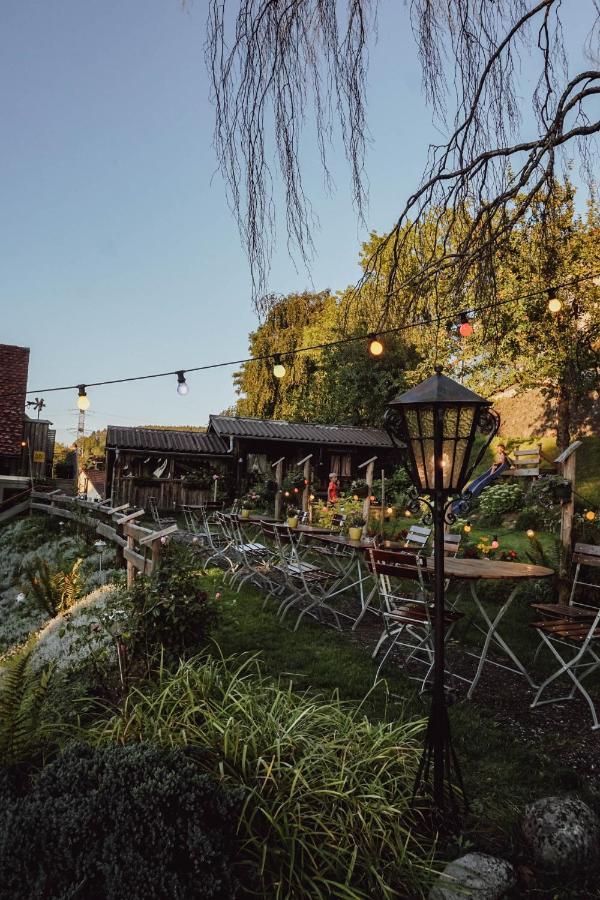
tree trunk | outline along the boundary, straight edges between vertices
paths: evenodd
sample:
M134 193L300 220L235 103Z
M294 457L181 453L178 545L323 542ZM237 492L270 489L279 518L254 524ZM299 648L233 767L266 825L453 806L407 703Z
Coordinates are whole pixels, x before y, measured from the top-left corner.
M557 447L560 453L567 448L571 442L570 436L571 416L571 407L569 394L567 389L564 385L559 388L557 415L557 425L556 429Z

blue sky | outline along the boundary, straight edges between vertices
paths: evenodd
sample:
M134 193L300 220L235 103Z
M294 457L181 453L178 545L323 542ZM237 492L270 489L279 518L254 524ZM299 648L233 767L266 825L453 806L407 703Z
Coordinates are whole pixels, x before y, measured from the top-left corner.
M184 6L175 0L3 0L0 4L1 211L0 220L0 341L31 347L30 389L196 366L247 355L247 334L256 324L250 298L249 273L212 148L213 114L203 56L206 5L203 0ZM429 141L438 138L420 93L420 73L403 3L381 0L378 44L373 48L369 78L369 120L373 143L366 161L371 193L367 228L386 230L420 175ZM88 429L114 424L201 424L234 401L230 369L190 376L190 393L183 399L175 393L175 378L92 390ZM337 190L331 197L323 191L317 152L307 145L304 161L306 180L321 224L311 276L315 289L341 288L356 279L358 250L368 231L359 229L351 203L348 174L342 153L334 153L331 162ZM285 235L280 233L269 286L281 293L312 287L305 272L297 271L287 255ZM47 410L64 441L76 424L75 394L46 394Z

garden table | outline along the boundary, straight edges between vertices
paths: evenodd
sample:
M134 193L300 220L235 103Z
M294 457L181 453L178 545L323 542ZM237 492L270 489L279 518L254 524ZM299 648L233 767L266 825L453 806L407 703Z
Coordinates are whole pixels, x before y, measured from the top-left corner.
M346 593L354 588L358 588L361 609L358 617L354 620L352 628L354 630L362 619L376 593L376 585L365 595L364 583L371 579L371 573L363 566L364 552L375 545L373 538L366 538L356 541L345 535L306 533L307 538L313 537L321 543L346 549L351 551L350 556L338 556L334 554L330 557L340 576L334 590L328 594L328 599L342 593ZM347 563L345 568L341 560Z
M513 562L481 559L447 558L445 562L445 576L468 581L475 606L485 626L474 623L484 637L476 673L469 687L467 698L471 698L480 678L485 662L496 665L525 677L532 688L536 686L528 672L498 630L499 625L511 606L521 582L527 580L551 577L555 572L551 569L543 566ZM496 580L516 582L494 618L490 617L476 591L476 583L481 580ZM508 656L517 668L505 666L488 659L489 649L493 642ZM434 572L434 558L426 557L426 564L429 571Z

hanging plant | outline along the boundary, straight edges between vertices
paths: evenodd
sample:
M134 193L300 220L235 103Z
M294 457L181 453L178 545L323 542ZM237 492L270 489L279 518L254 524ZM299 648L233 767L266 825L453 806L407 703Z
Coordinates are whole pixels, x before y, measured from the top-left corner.
M366 480L362 479L355 479L352 483L350 487L350 493L353 497L357 497L360 499L364 499L368 497L370 493L370 489L368 484Z

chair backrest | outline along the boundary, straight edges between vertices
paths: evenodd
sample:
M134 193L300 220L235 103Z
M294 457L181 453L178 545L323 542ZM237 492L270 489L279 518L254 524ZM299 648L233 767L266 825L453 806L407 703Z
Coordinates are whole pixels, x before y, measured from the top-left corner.
M535 477L539 476L540 460L540 447L535 448L526 448L513 451L515 466L510 472L510 474L522 477Z
M581 543L575 543L572 559L572 565L574 566L573 579L569 603L594 608L600 607L600 583L588 581L586 574L581 572L582 566L586 571L589 567L600 569L600 546ZM585 588L583 597L577 592Z
M332 529L337 530L341 530L345 523L346 519L346 514L335 514L332 516L331 525Z
M431 533L431 527L427 526L411 525L405 540L405 548L414 547L423 548L426 544Z
M405 549L395 551L370 548L365 553L369 570L375 575L422 581L422 574L424 567L423 560L415 550Z
M462 536L459 532L458 534L452 533L444 533L444 554L455 557L459 551Z

